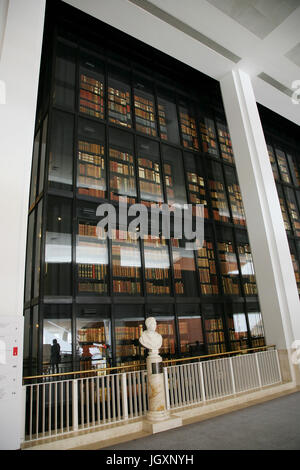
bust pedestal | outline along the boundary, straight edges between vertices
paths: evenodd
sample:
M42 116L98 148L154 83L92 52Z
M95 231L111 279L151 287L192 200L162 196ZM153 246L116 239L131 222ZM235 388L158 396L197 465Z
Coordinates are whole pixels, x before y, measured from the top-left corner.
M148 388L149 398L149 410L147 414L147 419L154 421L160 421L166 419L169 415L166 409L165 398L165 394L164 379L162 367L162 359L157 350L150 350L147 359Z

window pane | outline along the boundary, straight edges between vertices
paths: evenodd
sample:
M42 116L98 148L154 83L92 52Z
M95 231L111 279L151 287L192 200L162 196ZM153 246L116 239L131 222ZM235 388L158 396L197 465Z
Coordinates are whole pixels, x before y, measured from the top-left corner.
M229 196L233 220L234 224L244 226L246 226L246 220L244 208L239 184L237 176L233 168L224 165L225 175Z
M71 115L58 111L53 111L53 118L51 138L49 162L49 182L51 187L71 190L73 182L73 118Z
M218 137L220 146L221 154L221 158L225 161L230 163L234 163L234 159L232 145L230 136L229 131L227 125L223 122L219 120L216 121Z
M255 306L248 306L247 305L249 326L250 330L252 347L258 347L263 346L265 345L264 330L263 322L261 313L257 304L253 305Z
M25 302L29 301L31 298L32 275L32 264L34 235L34 227L35 211L33 211L30 215L28 221L27 241L26 262L25 288Z
M72 249L71 232L72 220L71 201L60 198L49 197L48 201L48 205L46 209L47 213L46 231L45 266L44 291L46 295L71 295L71 288L72 284L71 273Z
M292 181L293 179L293 184L298 187L300 187L300 167L298 159L296 155L294 154L288 153L287 156L288 161L290 166Z
M109 317L109 306L105 305L90 305L88 306L82 306L78 307L79 312L76 321L76 357L80 362L79 366L80 370L85 370L106 368L111 366L111 343L111 321ZM100 371L97 375L101 375Z
M39 321L39 309L38 305L37 305L33 307L32 312L32 336L31 353L32 351L31 363L33 370L34 373L39 373L38 366L39 342L39 326L40 328Z
M79 119L78 130L78 169L77 182L78 194L94 198L106 198L106 174L104 150L104 145L105 135L104 126L89 120L83 119Z
M230 216L227 198L225 190L225 186L223 177L221 165L217 163L213 162L207 162L208 186L210 191L212 208L213 214L213 218L218 221L226 222L230 222Z
M252 255L247 233L240 231L236 231L237 246L241 270L242 279L245 295L257 295L257 289L255 273Z
M145 80L137 76L135 77L134 94L134 102L135 120L135 124L136 130L145 134L149 136L156 137L157 135L156 117L154 97L150 85L146 85Z
M125 76L123 78L123 73L116 69L110 66L110 69L108 79L108 110L109 122L120 125L125 128L132 128L131 105L131 95L130 88L128 84L129 79Z
M54 103L58 105L62 106L66 108L73 109L74 107L74 101L75 93L74 95L75 81L75 49L71 48L64 44L58 42L57 48L57 52L55 70L55 80Z
M179 108L179 113L181 129L183 145L186 148L195 150L199 150L199 144L196 127L195 114L192 106L181 102Z
M163 140L177 144L179 144L179 136L178 123L177 112L175 103L170 100L172 99L166 99L158 95L158 111L160 132L160 136Z
M29 207L31 207L34 202L35 202L37 190L38 165L39 159L40 137L40 131L39 131L36 136L34 140L33 151L32 163L31 176L31 183L30 192Z
M49 373L62 372L66 372L72 370L72 339L71 316L71 305L45 305L44 309L43 332L43 367L44 371ZM51 361L51 347L55 338L60 347L60 360L58 363L58 372L54 362L55 358L53 355Z
M202 143L203 153L219 157L219 153L216 132L215 125L213 119L206 116L204 116L199 119L199 124Z
M205 226L204 234L205 238L202 248L197 250L197 261L199 273L200 285L202 295L218 295L219 293L218 281L216 269L216 261L214 244L213 239L212 232L211 228Z
M138 168L139 174L140 197L143 203L148 206L155 202L163 202L162 178L161 175L159 152L159 147L157 143L148 139L138 138L137 141Z
M162 153L164 165L165 182L166 186L167 198L169 204L178 207L182 207L187 202L186 197L186 193L185 186L183 165L181 152L170 147L163 145L162 148Z
M286 157L284 152L278 148L275 148L275 151L278 163L280 173L282 181L286 182L287 183L291 183L291 180L287 163Z
M113 281L113 293L131 295L141 295L141 258L139 241L134 239L134 235L121 227L117 230L113 230L112 245L112 259Z
M164 238L152 237L150 236L144 240L145 275L146 281L146 288L147 294L160 295L170 295L170 265L169 252L166 240Z
M31 364L30 340L30 337L32 333L31 320L30 309L26 309L24 313L24 323L23 344L23 375L24 377L32 375L30 370Z
M110 171L110 200L123 202L127 196L128 204L134 204L136 201L137 192L136 194L135 172L133 150L133 137L125 132L115 129L109 129L109 149Z
M100 119L104 119L104 83L103 66L95 56L89 56L81 51L80 70L80 86L79 111L84 114Z
M171 240L172 246L172 250L174 273L174 283L175 293L178 295L183 295L187 296L192 297L198 296L197 281L194 255L194 251L185 248L186 241L172 238Z
M208 354L213 354L227 351L226 350L225 339L223 322L222 317L222 309L220 305L208 304L202 304L202 309L204 318L205 338L206 336L207 350Z
M270 144L267 144L267 148L271 165L273 173L273 174L275 181L279 180L279 175L274 153L273 148Z
M230 304L226 305L227 317L228 329L230 344L230 351L246 349L250 347L248 333L246 318L244 311L244 308L242 304Z
M144 307L141 305L115 305L115 329L116 351L116 361L118 365L137 365L144 360L145 350L138 341L142 333L145 328L144 323Z
M78 223L78 230L76 248L76 257L78 284L78 294L103 294L107 295L108 289L108 255L107 240L99 236L104 234L97 231L97 221L89 221L79 218Z
M289 213L292 226L294 231L294 235L297 237L300 237L300 218L296 200L295 194L293 189L286 187L284 187L285 194L286 198L287 206Z
M209 218L208 205L207 183L205 178L204 173L203 163L199 157L195 157L193 154L185 152L184 155L185 164L187 181L188 189L188 193L189 203L193 204L202 204L204 207L204 218ZM195 207L193 207L193 213L195 216Z
M203 355L205 354L203 333L202 326L201 316L199 314L199 306L195 305L183 305L179 304L178 307L178 321L179 327L180 343L181 353L192 356Z
M239 271L238 267L237 258L233 241L233 234L231 229L217 227L217 244L219 253L220 265L221 277L224 295L240 295L239 275Z
M288 239L291 256L293 265L296 282L297 284L298 292L300 295L300 270L298 258L298 254L296 250L294 241L293 241L290 239ZM299 241L295 242L299 245Z
M45 169L46 149L47 142L48 122L48 115L44 120L43 126L43 130L41 144L40 162L39 177L39 187L38 194L39 194L43 191L44 185Z
M288 214L285 201L282 187L278 184L276 184L279 200L285 228L286 231L289 235L291 232L291 228Z
M42 201L38 204L37 215L36 229L35 242L35 259L34 282L34 292L33 296L34 298L39 296L40 274L41 274L40 267L40 262L41 256L40 256L42 233L42 217L43 201Z

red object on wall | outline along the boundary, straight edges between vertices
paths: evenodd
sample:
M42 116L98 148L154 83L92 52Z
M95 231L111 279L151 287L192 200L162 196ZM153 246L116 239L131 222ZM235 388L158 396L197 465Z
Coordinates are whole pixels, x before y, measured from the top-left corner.
M17 356L18 354L18 347L14 347L13 350L13 356Z

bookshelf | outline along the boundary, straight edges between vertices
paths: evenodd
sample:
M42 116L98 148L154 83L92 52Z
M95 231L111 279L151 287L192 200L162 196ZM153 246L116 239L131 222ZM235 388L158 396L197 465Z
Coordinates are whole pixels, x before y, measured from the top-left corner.
M239 276L239 270L238 266L237 257L232 239L232 230L219 227L217 229L217 245L220 263L220 269L221 279L224 295L240 295Z
M194 155L186 152L185 151L184 156L186 175L188 199L189 203L193 204L202 204L204 207L204 218L207 219L209 218L208 200L206 179L204 173L203 165L199 158L194 157ZM193 206L193 215L195 215L195 209Z
M216 270L216 266L215 251L213 245L213 241L205 239L203 245L203 247L197 250L197 262L199 274L200 288L202 295L213 295L215 296L219 294L218 279Z
M247 326L245 313L241 311L239 312L231 313L227 315L228 335L229 333L230 350L234 351L241 350L249 348L248 330ZM231 310L237 310L233 305Z
M113 287L113 293L117 294L136 295L141 295L141 259L139 241L132 238L133 236L126 230L119 229L117 230L113 230L112 237L112 265Z
M147 236L149 237L144 238L144 248L145 270L146 293L149 295L171 295L170 272L170 260L168 246L166 240L163 238Z
M140 194L141 202L149 207L153 203L162 203L163 199L162 178L160 165L158 144L155 142L140 138L137 140L138 146L138 175Z
M225 166L224 171L225 169L225 175L231 210L232 214L233 222L236 225L246 226L246 220L244 208L241 195L240 188L236 174L233 168Z
M104 76L102 75L92 73L88 70L82 68L80 72L79 95L79 109L80 113L84 114L97 119L104 119Z
M181 131L182 139L182 143L185 148L199 151L199 144L196 127L196 121L193 116L193 112L190 111L188 107L184 106L179 106L179 115Z
M264 327L263 324L262 316L260 312L257 307L253 306L254 307L247 306L248 314L247 313L249 325L251 340L251 347L260 347L265 345Z
M208 186L210 194L211 200L212 211L214 220L224 222L230 222L230 216L228 202L225 190L225 185L221 165L215 162L211 162L207 164L208 178Z
M163 141L172 143L179 144L179 132L176 106L172 99L168 99L158 96L157 100L158 102L158 120L160 133L160 137Z
M204 153L212 156L219 157L219 154L217 138L215 126L213 119L206 117L201 117L199 120L199 124L202 147Z
M277 181L279 180L279 176L277 164L276 162L274 153L273 148L271 145L272 144L267 144L267 148L270 161L275 181Z
M157 137L157 130L155 112L155 104L153 95L141 90L134 88L134 101L135 123L135 127L137 131L147 135L150 137Z
M294 233L295 237L300 237L300 217L297 205L296 198L294 191L294 189L288 187L284 187L284 191L286 200L287 207L290 217L291 223Z
M180 342L180 350L182 354L195 356L204 354L204 343L202 323L201 317L197 314L193 315L186 314L186 317L179 314L178 319L179 332Z
M98 237L99 232L95 221L95 223L80 220L78 223L78 229L76 249L77 275L77 289L79 294L107 295L108 291L108 256L107 241Z
M157 323L157 327L156 331L162 335L162 345L160 350L160 354L162 358L166 358L170 357L175 354L175 325L174 318L170 317L161 317L157 316L156 319Z
M296 187L300 187L300 170L299 161L295 153L293 152L288 151L287 156L287 160L288 160L291 171L291 174L292 182Z
M279 169L281 177L281 180L286 183L291 183L291 180L288 167L287 160L284 152L281 150L277 148L275 148L275 152L277 159Z
M162 145L162 151L164 174L167 201L169 205L173 205L178 208L183 208L187 201L186 193L185 189L184 170L183 166L182 153L178 150L173 148L166 145Z
M78 159L77 188L78 194L88 196L95 198L106 198L106 176L104 152L104 145L100 143L96 143L89 141L86 139L80 139L78 142Z
M218 120L216 121L217 125L217 131L219 143L220 147L221 157L225 162L234 164L234 159L232 145L230 136L228 128L226 124Z
M110 320L103 320L101 321L90 318L77 318L76 352L76 354L80 361L80 370L87 370L92 368L99 369L110 367L111 363L111 343ZM96 375L105 375L106 371L100 372Z
M108 105L108 118L110 123L116 124L124 128L130 129L132 126L131 103L131 96L130 87L122 81L115 79L109 76L108 81L108 91L107 95Z
M250 245L246 240L241 237L237 236L237 242L239 258L240 262L242 279L244 291L246 296L252 295L256 295L258 294L252 255Z
M144 359L145 351L143 347L139 344L139 339L144 329L144 320L141 318L125 318L123 319L117 319L115 322L115 331L116 353L117 361L118 365L139 365L140 361Z
M289 235L291 232L291 227L289 219L289 217L287 209L282 186L278 184L276 184L279 201L283 218L285 230Z
M171 238L172 252L173 264L173 268L174 286L175 294L181 296L196 297L198 293L196 275L196 269L195 265L194 252L191 250L185 250L185 241L177 239Z
M221 310L221 306L216 304L204 304L202 307L203 311L204 323L205 338L206 340L207 354L214 354L227 351L226 350L225 336L224 329L224 325Z

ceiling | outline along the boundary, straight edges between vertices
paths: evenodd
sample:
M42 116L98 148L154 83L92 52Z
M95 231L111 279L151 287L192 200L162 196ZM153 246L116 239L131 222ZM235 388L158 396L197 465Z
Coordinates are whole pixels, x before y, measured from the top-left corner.
M251 76L255 95L258 102L290 120L300 125L300 104L294 104L291 98L293 91L292 84L298 79L300 89L300 0L184 0L93 0L64 0L69 4L115 27L208 75L219 80L232 69L240 68Z

